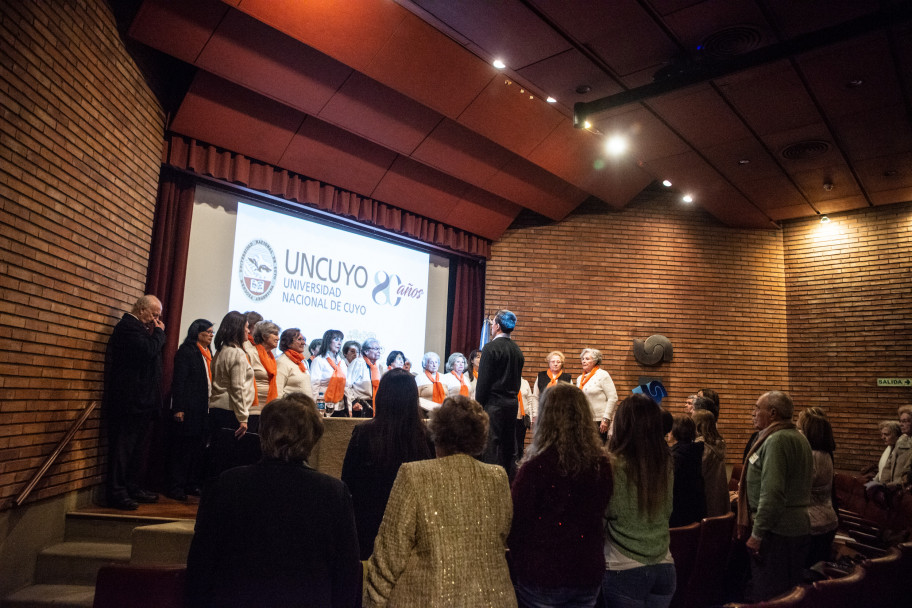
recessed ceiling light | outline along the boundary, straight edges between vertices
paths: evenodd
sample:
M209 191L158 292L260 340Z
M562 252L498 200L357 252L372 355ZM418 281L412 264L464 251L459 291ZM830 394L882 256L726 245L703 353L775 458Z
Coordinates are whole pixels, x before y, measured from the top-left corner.
M608 153L614 156L617 156L627 151L629 144L628 140L624 137L619 135L616 135L609 138L606 143L606 149Z
M830 222L830 220L827 215L822 215L820 220L822 224L825 224Z
M554 98L550 96L549 95L546 99L547 102L550 103L555 103L557 100Z
M862 86L863 84L863 80L861 79L853 79L851 80L850 80L845 84L846 88L857 88Z
M693 201L693 197L689 194L682 196L682 201L685 203L692 203Z
M493 66L498 69L503 69L507 66L506 65L503 61L499 59L495 59L493 62Z
M666 187L670 187L672 186L672 182L671 181L666 179L667 180L663 180L662 185Z
M750 164L751 161L748 159L739 159L738 164L741 165L745 165Z
M590 85L582 84L575 89L576 93L581 95L589 93L592 91L592 87Z

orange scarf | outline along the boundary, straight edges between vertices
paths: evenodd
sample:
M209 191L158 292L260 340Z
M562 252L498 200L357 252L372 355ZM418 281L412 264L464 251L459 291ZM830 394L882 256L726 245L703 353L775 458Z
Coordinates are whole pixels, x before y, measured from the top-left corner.
M525 416L524 403L521 389L517 394L519 407L518 412L518 419Z
M267 404L278 397L276 379L277 366L275 358L272 352L267 350L263 345L259 344L256 347L260 361L267 374L268 381Z
M337 403L342 401L344 396L344 390L346 379L345 373L338 364L333 361L332 356L328 354L325 358L327 362L334 371L328 382L327 390L324 395L324 399L326 403Z
M468 396L470 395L468 387L465 383L463 377L464 379L464 374L458 374L455 370L451 370L451 374L459 380L460 384L460 395L464 396Z
M477 380L478 376L478 373L476 369L472 369L472 374L473 378Z
M371 377L372 393L372 404L375 399L376 394L378 386L380 382L380 376L379 369L376 363L372 363L365 355L364 360L370 370Z
M211 364L212 358L211 351L207 348L202 347L198 342L197 344L198 348L203 356L205 363L209 376L210 382L212 378Z
M582 377L582 379L578 388L582 389L592 376L599 370L599 366L595 366L589 373Z
M440 404L446 399L446 390L444 386L440 381L440 376L438 372L433 376L426 370L424 370L427 377L432 383L433 387L433 392L432 401L436 403Z
M291 349L285 350L285 355L296 364L297 364L300 370L305 373L308 373L308 370L306 366L303 362L304 359L303 354L298 352Z
M548 369L547 372L548 377L552 380L547 384L546 388L555 385L557 382L559 377L563 372L563 370L560 371L557 376L553 375L550 369Z

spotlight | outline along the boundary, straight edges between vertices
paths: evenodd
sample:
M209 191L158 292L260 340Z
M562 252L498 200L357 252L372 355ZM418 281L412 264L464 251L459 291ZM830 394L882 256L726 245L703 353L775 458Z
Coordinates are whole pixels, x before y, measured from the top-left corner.
M548 104L549 103L555 103L557 100L554 98L550 96L548 96L546 100Z
M493 66L498 69L503 69L506 67L505 63L501 60L496 58L493 62Z
M618 135L610 137L606 143L606 149L609 154L613 156L618 156L627 151L629 143L626 138Z
M590 129L592 126L590 122L591 121L585 120L583 124L584 128L586 129Z
M672 182L671 181L666 179L662 181L662 185L668 188L672 186Z
M685 203L692 203L693 201L693 197L689 194L687 194L682 197L682 201Z
M826 224L830 222L830 220L827 215L822 215L820 221L822 224Z

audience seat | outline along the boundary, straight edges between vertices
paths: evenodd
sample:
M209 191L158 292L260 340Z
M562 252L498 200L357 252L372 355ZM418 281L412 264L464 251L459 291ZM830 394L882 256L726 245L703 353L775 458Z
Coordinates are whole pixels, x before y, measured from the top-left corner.
M185 603L186 566L135 566L118 564L100 567L97 577L93 608L183 608Z
M814 589L808 586L800 585L795 588L786 594L774 599L750 604L735 603L725 604L726 608L816 608L817 604L814 603Z
M695 522L689 525L670 529L670 551L674 560L677 582L677 588L669 608L682 608L686 606L685 595L696 561L696 556L700 533L700 522Z
M902 570L903 562L901 548L893 547L882 557L865 560L862 565L866 572L866 590L865 597L868 605L886 608L900 606L899 599L905 600L905 606L909 605L907 594L904 590L903 577L912 574L912 570Z
M875 605L868 602L866 596L868 589L866 582L867 571L861 566L857 566L850 574L844 577L819 581L814 584L814 606L822 608L858 608Z
M695 561L695 568L699 570L699 576L691 576L686 589L685 597L686 601L685 606L693 608L718 604L724 598L725 580L731 548L735 513L703 519L700 525L700 534Z

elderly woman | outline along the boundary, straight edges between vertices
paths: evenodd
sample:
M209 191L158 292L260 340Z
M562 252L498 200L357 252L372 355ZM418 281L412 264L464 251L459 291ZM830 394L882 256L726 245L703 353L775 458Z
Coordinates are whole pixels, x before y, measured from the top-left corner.
M879 423L880 435L885 446L884 450L878 462L877 473L872 481L883 484L885 479L892 479L894 473L887 466L892 452L898 439L902 435L899 423L894 420L887 420Z
M278 346L280 329L274 322L265 320L257 323L252 332L257 356L251 358L251 364L254 370L257 392L257 400L253 414L258 414L262 407L279 396L276 381L277 365L273 350Z
M189 327L186 338L178 349L174 359L174 368L172 386L172 442L169 461L170 485L167 495L174 500L185 501L188 493L198 494L202 479L202 467L207 431L207 417L212 378L211 368L212 356L210 345L213 339L213 324L205 319L196 319Z
M590 404L592 417L604 441L608 436L618 398L615 386L608 372L601 368L602 354L598 349L586 348L580 354L582 373L577 379L577 385L585 394Z
M536 380L533 387L533 394L537 400L540 400L542 394L546 388L553 386L560 382L571 383L571 376L568 372L564 371L565 357L563 353L559 351L552 351L547 355L546 360L548 364L548 369L538 373ZM532 417L532 423L536 422L534 413Z
M465 373L467 366L467 361L463 354L458 352L453 352L448 359L445 368L446 373L444 382L448 389L448 396L455 397L456 395L471 396L469 380Z
M368 608L388 605L421 608L429 606L472 606L515 607L516 601L505 556L506 539L510 529L512 509L508 479L503 467L481 463L474 457L483 451L487 442L488 417L478 403L464 396L446 399L431 415L429 428L436 450L437 459L402 464L395 481L367 568L364 603Z
M508 541L512 557L518 598L523 606L552 606L557 605L594 606L605 570L603 517L612 493L613 481L610 464L595 429L589 423L589 404L581 391L571 384L562 383L545 392L541 402L541 417L535 428L532 441L512 486L514 518Z
M429 412L439 407L447 396L447 389L443 375L439 373L440 358L435 352L426 352L423 357L421 364L422 370L414 377L418 388L421 408Z
M318 404L325 404L325 414L335 417L346 417L350 416L345 398L345 389L347 382L347 364L340 354L344 334L340 330L329 329L324 333L318 353L311 362L311 377Z
M344 343L342 349L342 356L346 361L347 365L351 365L353 361L359 357L361 352L361 345L356 341L351 340Z
M222 320L214 339L216 353L212 362L212 377L211 394L209 400L209 414L210 428L214 435L219 428L236 429L236 437L242 437L249 429L252 434L257 432L259 415L251 415L256 396L256 389L253 370L243 346L247 339L247 323L245 315L231 310Z
M283 353L276 362L276 388L279 396L284 397L296 392L303 393L313 398L312 382L306 363L305 353L307 341L298 328L290 328L283 331L280 337L279 348Z
M262 411L260 429L263 459L255 465L234 468L224 472L203 496L187 561L188 605L205 607L316 606L354 606L357 598L360 581L357 538L351 498L344 483L309 467L306 462L315 444L323 435L323 422L311 398L300 393L268 403Z
M399 369L403 368L405 361L405 356L403 352L398 350L395 350L390 352L387 358L386 363L387 369Z

